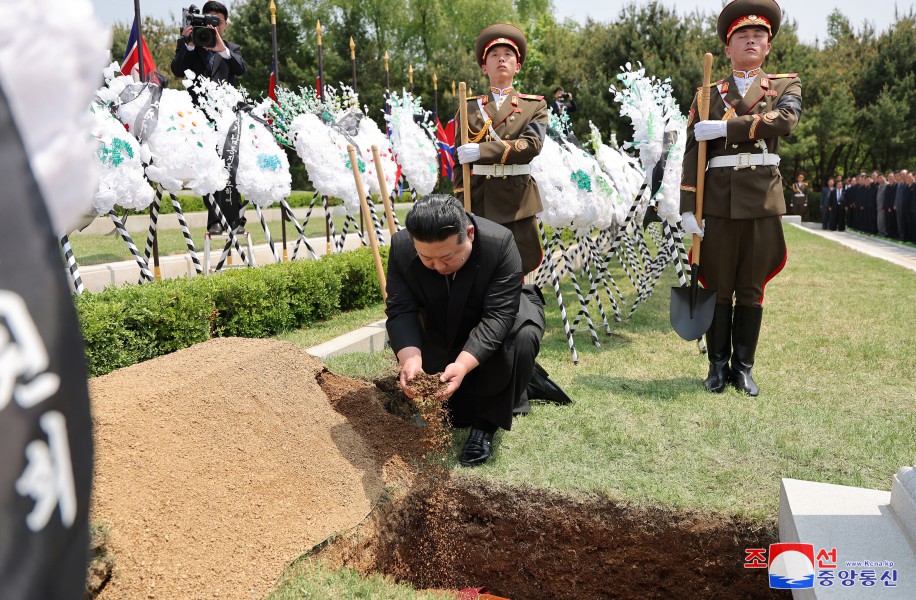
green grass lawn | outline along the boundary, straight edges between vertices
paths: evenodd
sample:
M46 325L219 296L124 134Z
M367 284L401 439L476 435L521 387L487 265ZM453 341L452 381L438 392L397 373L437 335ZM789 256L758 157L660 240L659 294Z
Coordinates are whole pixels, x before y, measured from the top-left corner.
M732 390L711 396L701 388L708 364L695 345L681 340L668 325L669 289L676 279L670 268L649 302L640 307L630 322L612 324L614 336L601 335L602 347L593 347L585 327L575 335L580 365L572 365L555 300L548 295L548 328L538 360L577 402L569 408L538 404L533 415L516 421L512 431L498 435L496 454L489 464L473 471L458 470L461 476L480 477L570 492L600 492L629 505L650 505L744 516L768 525L775 521L780 477L785 477L888 490L897 467L915 464L916 330L912 317L916 277L909 271L787 226L789 261L784 271L768 285L755 375L762 392L755 400ZM344 356L328 360L331 370L370 379L391 369L390 356ZM564 296L571 317L577 309L571 286L567 283ZM625 294L633 289L616 274Z
M916 274L789 226L785 227L790 259L784 271L768 285L761 341L754 373L762 391L756 400L730 390L721 395L710 395L701 388L708 364L694 343L683 342L672 330L668 321L670 287L676 282L673 269L668 270L649 301L627 323L612 323L613 336L600 335L602 346L595 348L583 323L576 335L579 365L572 365L554 296L548 294L548 328L538 360L575 399L573 406L536 405L533 415L516 420L512 431L498 433L494 458L485 467L464 471L454 461L466 435L459 430L454 437L450 464L458 476L546 488L570 494L597 493L631 506L655 506L747 518L770 530L775 524L781 477L889 490L892 475L900 466L916 464L916 409L916 326L911 318L916 291ZM334 571L308 558L292 564L280 577L271 598L369 598L430 599L438 596L412 590L379 576L366 577L347 569ZM277 336L306 348L384 317L381 305L345 314L310 329ZM336 356L326 361L333 372L369 379L396 372L391 352ZM578 311L572 286L567 279L562 289L570 317ZM619 267L612 272L630 302L635 294Z
M111 234L90 234L74 233L69 237L78 265L85 266L110 262L133 260L130 252L119 236ZM187 249L181 229L171 229L157 231L160 256L176 255L186 253ZM254 210L250 209L245 213L249 220L246 229L251 235L253 244L264 244L268 241ZM313 216L304 228L307 237L325 237L325 221ZM278 221L268 223L274 242L280 252L282 238L282 223ZM203 251L205 228L190 228L191 235L198 253ZM293 223L287 223L287 248L291 256L298 235ZM146 232L133 234L135 244L142 253L146 243ZM343 218L335 218L335 233L339 235L344 223ZM132 215L128 220L139 220L148 225L148 217L144 215ZM403 223L407 209L396 210L399 221ZM301 246L299 255L304 255L305 249Z

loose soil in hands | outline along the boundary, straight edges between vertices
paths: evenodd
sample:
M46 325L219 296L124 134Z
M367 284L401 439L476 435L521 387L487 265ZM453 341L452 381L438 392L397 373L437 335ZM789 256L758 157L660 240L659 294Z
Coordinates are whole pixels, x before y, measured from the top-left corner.
M607 598L772 598L764 573L742 568L745 547L760 547L772 540L772 532L738 520L622 507L605 498L586 496L574 498L544 491L504 487L469 477L454 477L432 450L447 451L452 433L443 424L441 405L429 399L439 388L431 375L423 398L408 400L391 378L374 385L335 375L299 348L281 341L220 338L97 378L90 383L96 434L96 464L93 519L108 530L107 557L115 566L100 598L261 598L269 592L286 566L306 553L330 564L386 574L419 587L449 589L486 585L496 594L516 600Z

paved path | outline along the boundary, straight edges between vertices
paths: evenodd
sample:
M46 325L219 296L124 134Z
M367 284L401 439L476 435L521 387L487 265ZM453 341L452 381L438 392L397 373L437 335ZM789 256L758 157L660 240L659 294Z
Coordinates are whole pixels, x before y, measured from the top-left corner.
M791 224L809 233L820 236L867 255L884 260L916 272L916 248L880 238L863 234L849 230L840 232L836 231L823 230L819 223L806 222Z

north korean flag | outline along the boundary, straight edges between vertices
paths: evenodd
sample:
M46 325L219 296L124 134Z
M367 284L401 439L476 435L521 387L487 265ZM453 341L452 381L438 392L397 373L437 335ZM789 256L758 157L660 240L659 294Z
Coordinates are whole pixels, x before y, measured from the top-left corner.
M133 24L122 63L121 73L124 75L130 75L135 67L139 64L137 24L136 19ZM144 38L143 38L140 45L143 56L143 62L145 78L148 79L150 74L156 70L156 67Z
M455 132L455 121L453 117L444 127L438 117L436 118L437 130L436 135L440 161L441 175L448 178L449 180L453 180L453 170L455 162L454 158Z

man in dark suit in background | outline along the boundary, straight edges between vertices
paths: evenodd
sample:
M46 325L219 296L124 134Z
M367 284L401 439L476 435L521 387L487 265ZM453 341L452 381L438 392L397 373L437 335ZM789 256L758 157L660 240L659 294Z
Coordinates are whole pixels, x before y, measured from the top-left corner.
M909 186L910 182L908 170L900 170L897 175L898 183L895 194L894 203L894 208L896 216L898 233L898 238L902 241L909 241L911 237L909 229L908 214Z
M215 31L215 41L213 46L207 48L196 46L192 38L192 27L188 25L184 27L177 42L175 56L171 64L171 70L174 75L184 77L185 71L189 70L200 76L204 76L216 81L225 81L234 86L238 85L238 78L246 73L247 69L239 45L222 39L228 24L228 10L221 2L209 1L203 5L202 14L218 18L220 22L218 26L212 27ZM227 201L225 191L220 191L213 195L231 228L241 231L244 227L245 221L240 197L235 193ZM223 228L208 202L208 231L212 234L223 234ZM192 91L192 98L197 99Z
M401 366L400 384L406 395L414 397L410 382L418 372L441 373L440 380L448 385L442 395L454 426L472 428L458 462L465 467L484 464L490 456L493 435L498 428L511 429L513 415L530 413L529 399L540 398L564 404L571 401L535 362L545 328L544 300L536 286L523 286L521 259L511 231L491 221L465 213L462 203L450 195L430 195L418 201L406 216L406 228L392 237L387 276L386 326L392 348Z
M846 222L845 217L846 203L845 192L842 178L838 176L835 179L835 185L834 190L829 194L828 205L829 218L828 227L830 231L844 231Z
M896 192L899 182L897 174L892 171L888 173L888 185L885 194L885 204L887 235L892 238L898 238L899 233L898 230L896 214L894 202L895 202Z
M830 213L828 209L829 205L829 198L834 189L834 178L829 178L826 186L822 189L821 206L822 229L826 230L828 227L829 217Z

